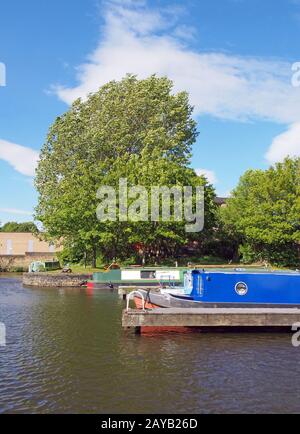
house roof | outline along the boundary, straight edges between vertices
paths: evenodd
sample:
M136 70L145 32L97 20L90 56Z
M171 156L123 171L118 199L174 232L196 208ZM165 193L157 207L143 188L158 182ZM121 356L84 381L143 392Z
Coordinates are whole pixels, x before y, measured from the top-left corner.
M227 202L228 198L222 197L216 197L214 201L215 201L216 204L222 206L220 205L225 205Z

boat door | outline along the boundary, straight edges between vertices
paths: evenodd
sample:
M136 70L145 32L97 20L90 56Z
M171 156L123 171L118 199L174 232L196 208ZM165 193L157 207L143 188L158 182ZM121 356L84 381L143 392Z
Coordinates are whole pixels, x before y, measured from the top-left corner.
M203 298L204 293L203 278L203 274L201 271L197 270L193 270L192 274L192 278L193 288L191 295L195 298L193 299L199 299Z
M192 272L193 271L189 270L185 272L184 273L183 277L184 289L184 294L191 295L191 294L193 290L193 279Z

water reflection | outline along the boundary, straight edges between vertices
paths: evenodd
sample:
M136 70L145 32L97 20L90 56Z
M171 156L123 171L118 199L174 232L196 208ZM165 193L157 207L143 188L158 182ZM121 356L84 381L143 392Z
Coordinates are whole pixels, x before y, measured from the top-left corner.
M201 333L139 336L121 329L121 311L124 305L115 293L96 291L88 294L85 289L66 289L60 290L23 288L19 280L11 279L0 279L0 321L7 325L7 346L0 349L0 412L86 412L93 413L166 412L170 413L261 412L300 412L297 400L300 389L300 350L292 347L290 334L205 334Z

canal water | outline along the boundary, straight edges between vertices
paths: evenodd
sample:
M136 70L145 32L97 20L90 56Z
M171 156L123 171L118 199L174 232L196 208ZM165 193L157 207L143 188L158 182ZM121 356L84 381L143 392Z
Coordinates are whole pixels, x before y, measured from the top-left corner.
M5 413L209 413L300 412L300 349L292 346L290 333L229 334L205 333L144 335L138 336L121 328L121 313L125 303L114 293L96 291L90 294L84 289L24 289L19 279L0 278L0 321L6 325L7 347L0 347L0 412Z

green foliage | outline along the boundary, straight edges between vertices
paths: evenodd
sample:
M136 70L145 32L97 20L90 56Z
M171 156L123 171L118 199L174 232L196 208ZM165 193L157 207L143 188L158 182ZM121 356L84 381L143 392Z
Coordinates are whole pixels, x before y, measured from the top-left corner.
M144 185L148 190L151 185L173 186L178 185L207 185L205 201L206 211L206 235L210 232L215 223L214 190L203 177L197 177L194 171L189 168L192 146L197 136L196 124L192 117L193 108L189 104L188 95L184 92L173 94L173 83L166 78L159 78L152 76L144 80L139 80L134 76L128 76L119 82L113 81L102 87L97 93L91 94L86 101L77 100L67 113L57 119L50 129L47 140L42 149L35 182L39 195L39 201L36 210L36 218L42 222L48 238L64 239L65 251L62 256L82 261L84 255L92 257L94 267L99 253L108 261L114 258L125 259L135 254L134 245L142 242L142 256L147 257L164 257L173 254L189 240L182 222L98 222L95 211L100 201L95 197L98 189L101 185L118 186L119 178L127 178L129 185ZM201 239L202 234L193 237Z
M27 269L23 267L12 267L8 270L12 273L22 273L27 271Z
M18 222L6 222L8 223L4 224L0 230L2 232L7 232L30 233L37 233L38 231L36 225L32 222L16 223Z
M222 209L222 220L228 234L233 234L240 242L240 253L244 261L267 261L276 265L287 266L299 266L300 228L300 159L293 159L287 158L283 163L279 163L265 171L259 170L249 170L243 175L226 208Z

